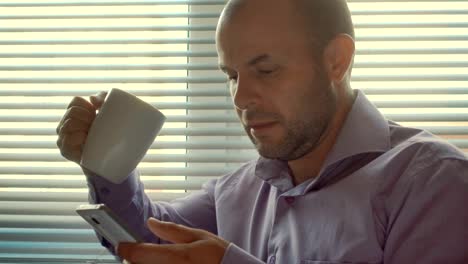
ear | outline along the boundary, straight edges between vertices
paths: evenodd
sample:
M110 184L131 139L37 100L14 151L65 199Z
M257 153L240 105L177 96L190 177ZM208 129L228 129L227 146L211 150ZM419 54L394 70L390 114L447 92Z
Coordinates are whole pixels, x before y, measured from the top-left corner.
M330 80L336 82L342 82L347 75L347 74L351 69L355 51L355 45L354 41L352 37L346 34L340 34L331 41L329 43L325 49L324 54L324 62L327 73Z

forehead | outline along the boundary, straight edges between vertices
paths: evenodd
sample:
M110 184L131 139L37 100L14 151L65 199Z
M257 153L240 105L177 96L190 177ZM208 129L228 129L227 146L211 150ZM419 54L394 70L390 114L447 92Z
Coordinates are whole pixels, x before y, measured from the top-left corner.
M234 3L241 2L237 4L232 4L228 3L220 18L220 21L217 28L217 36L224 38L228 37L230 35L236 35L238 38L240 34L245 35L250 35L260 33L267 37L268 37L270 32L272 35L286 33L298 27L298 20L290 0L238 0Z
M235 7L235 9L224 12L220 19L217 30L216 37L216 42L219 56L221 61L243 58L244 57L254 57L260 54L269 54L274 57L276 53L282 54L303 48L305 40L307 37L303 26L298 18L294 14L294 9L288 0L270 0L267 2L260 0L251 0L244 5Z

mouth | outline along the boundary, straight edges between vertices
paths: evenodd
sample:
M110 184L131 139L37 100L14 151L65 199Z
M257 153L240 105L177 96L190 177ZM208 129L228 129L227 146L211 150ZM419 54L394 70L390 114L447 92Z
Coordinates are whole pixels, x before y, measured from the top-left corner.
M269 129L276 125L276 122L266 122L264 123L260 123L248 124L249 129L250 127L250 131L253 135L257 135L261 133L265 132Z

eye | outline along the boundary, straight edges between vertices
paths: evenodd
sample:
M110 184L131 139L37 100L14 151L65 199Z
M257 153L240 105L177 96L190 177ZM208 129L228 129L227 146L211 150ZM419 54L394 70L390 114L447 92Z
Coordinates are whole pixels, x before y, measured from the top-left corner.
M258 71L262 74L269 74L273 72L275 70L260 70Z
M268 75L273 73L278 69L276 68L266 68L262 69L259 69L257 70L260 75Z

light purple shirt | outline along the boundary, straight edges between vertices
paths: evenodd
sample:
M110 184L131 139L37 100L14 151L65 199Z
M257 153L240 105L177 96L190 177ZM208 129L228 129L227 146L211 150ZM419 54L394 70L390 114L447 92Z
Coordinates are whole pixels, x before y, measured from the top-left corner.
M123 184L115 185L99 177L89 176L91 202L105 203L127 222L132 228L149 242L163 243L146 228L145 221L151 217L209 231L231 242L222 261L223 264L278 263L282 264L343 263L384 263L388 264L439 263L468 263L468 161L465 155L455 147L427 132L412 128L402 127L384 118L359 90L358 95L335 144L328 156L322 169L316 177L296 186L292 182L287 163L281 161L262 158L247 163L235 171L218 179L207 182L201 191L171 202L152 202L144 193L143 185L135 171ZM103 245L110 247L104 240Z

